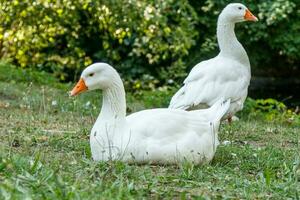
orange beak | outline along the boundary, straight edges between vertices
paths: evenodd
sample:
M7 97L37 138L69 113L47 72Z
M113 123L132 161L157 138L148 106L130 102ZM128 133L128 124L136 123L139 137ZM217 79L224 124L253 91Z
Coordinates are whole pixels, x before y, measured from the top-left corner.
M87 90L88 89L83 79L81 77L80 79L76 85L75 86L70 93L70 96L74 96L82 92Z
M258 18L253 15L250 11L250 10L247 9L245 15L244 14L244 19L247 21L258 21Z

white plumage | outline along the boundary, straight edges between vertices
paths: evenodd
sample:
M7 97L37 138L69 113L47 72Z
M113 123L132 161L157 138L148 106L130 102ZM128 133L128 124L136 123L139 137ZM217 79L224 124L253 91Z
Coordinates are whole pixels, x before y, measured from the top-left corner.
M218 56L209 60L203 61L196 65L191 71L188 76L184 81L183 87L172 97L169 108L188 110L206 108L212 106L218 99L222 98L230 100L231 104L226 116L226 118L234 115L235 113L243 108L243 104L246 98L251 76L250 63L246 52L235 36L234 29L235 23L247 20L257 21L257 18L253 16L249 10L244 5L237 3L227 5L219 16L217 30L217 36L220 52Z
M227 111L230 103L221 99L216 102L211 108L197 111L188 111L164 108L146 110L134 113L126 117L125 91L121 80L117 72L110 66L104 63L97 63L90 66L83 71L80 82L74 88L70 95L75 95L84 90L103 89L103 100L101 112L92 129L90 136L90 142L92 155L93 159L98 161L119 160L129 162L145 163L146 162L168 164L178 163L184 160L199 164L210 161L213 157L219 143L218 138L218 129L220 124L220 120Z

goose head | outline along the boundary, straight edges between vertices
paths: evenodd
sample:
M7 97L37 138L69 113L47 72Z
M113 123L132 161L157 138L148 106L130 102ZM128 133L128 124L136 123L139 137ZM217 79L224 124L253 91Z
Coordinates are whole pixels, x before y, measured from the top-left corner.
M113 84L115 79L119 77L115 69L108 64L104 63L96 63L87 67L82 73L80 79L70 93L70 96L74 96L78 94L87 90L94 90L99 89L104 90L108 88Z
M219 19L222 19L223 23L225 21L235 23L246 21L258 21L258 18L254 16L248 8L244 5L240 3L230 3L224 8L220 15Z

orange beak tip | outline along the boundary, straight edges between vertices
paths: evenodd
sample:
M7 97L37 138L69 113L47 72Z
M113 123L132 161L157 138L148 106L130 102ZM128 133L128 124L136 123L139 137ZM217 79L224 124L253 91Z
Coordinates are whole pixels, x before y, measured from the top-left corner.
M69 93L69 96L75 96L80 93L87 90L88 89L83 79L81 78L75 86Z
M244 16L244 19L247 21L252 21L257 22L258 20L258 18L252 14L250 10L246 10L246 12Z
M71 92L73 91L69 91L68 93L69 97L73 97L75 95Z

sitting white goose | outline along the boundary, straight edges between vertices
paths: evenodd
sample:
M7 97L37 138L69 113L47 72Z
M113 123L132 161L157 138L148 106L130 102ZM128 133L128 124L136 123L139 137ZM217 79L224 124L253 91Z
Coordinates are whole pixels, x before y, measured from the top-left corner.
M209 109L197 111L186 111L166 108L145 110L130 115L126 117L126 111L125 92L123 84L120 77L115 69L106 63L95 63L85 69L82 73L80 80L70 93L71 97L83 91L99 89L103 90L103 101L101 111L94 125L90 134L90 141L92 156L94 160L98 161L119 160L127 162L146 163L144 162L167 164L173 164L185 160L198 164L208 162L213 158L216 148L219 143L218 138L218 129L220 124L220 120L227 111L230 105L229 101L220 100Z
M242 4L238 3L231 3L225 7L219 16L217 26L217 38L220 50L220 53L214 58L198 63L191 71L188 76L184 81L183 87L172 97L169 108L188 110L206 108L211 106L221 98L229 99L231 102L230 108L224 118L228 118L231 122L231 118L235 113L243 108L243 104L247 96L248 88L250 82L251 74L250 63L246 52L235 36L234 28L236 23L246 21L255 21L259 20Z

